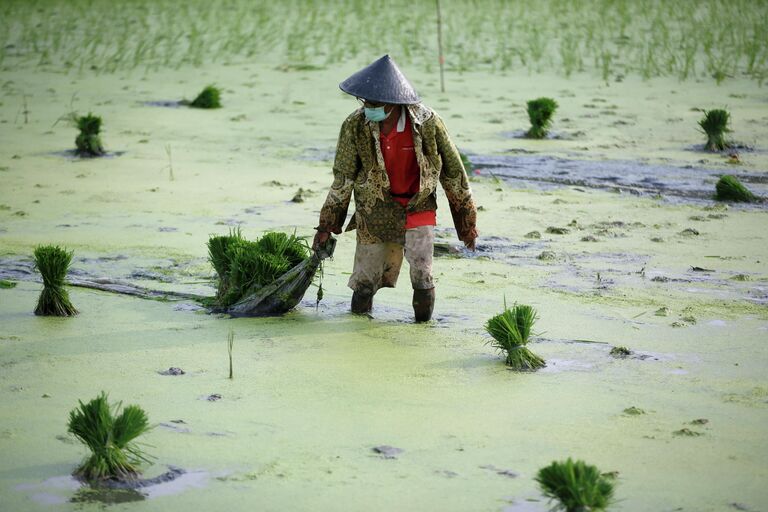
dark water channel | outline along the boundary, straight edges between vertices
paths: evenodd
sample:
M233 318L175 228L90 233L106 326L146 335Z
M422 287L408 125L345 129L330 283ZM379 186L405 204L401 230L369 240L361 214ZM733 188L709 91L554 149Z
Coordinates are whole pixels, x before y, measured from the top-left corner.
M616 160L600 161L575 160L541 155L506 155L494 156L472 155L470 160L480 174L489 174L510 183L518 185L522 182L544 189L566 186L605 189L634 194L651 196L662 195L671 199L691 201L709 200L713 198L715 184L722 174L733 174L754 193L762 197L768 196L768 174L741 171L737 168L713 169L689 165L683 167ZM761 202L758 207L765 208L767 203Z

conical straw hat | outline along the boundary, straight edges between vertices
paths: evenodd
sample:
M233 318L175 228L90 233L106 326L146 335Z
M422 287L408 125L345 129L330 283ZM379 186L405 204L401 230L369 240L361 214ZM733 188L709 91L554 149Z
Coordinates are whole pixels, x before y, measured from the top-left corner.
M344 80L339 86L341 90L353 96L376 102L392 104L415 104L420 102L419 95L389 55L384 56Z

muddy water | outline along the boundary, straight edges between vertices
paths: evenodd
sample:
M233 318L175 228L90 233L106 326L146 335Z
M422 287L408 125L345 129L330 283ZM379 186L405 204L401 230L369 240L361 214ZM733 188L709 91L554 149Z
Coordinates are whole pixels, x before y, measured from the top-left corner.
M36 318L28 312L39 287L22 282L16 289L3 291L3 325L14 326L3 338L3 404L16 412L3 415L3 498L15 510L81 509L89 498L71 486L55 487L49 479L64 478L85 453L65 432L66 411L93 389L108 389L112 398L141 403L157 426L145 439L158 460L148 477L163 471L166 464L187 468L201 477L176 493L145 490L130 507L137 510L182 509L226 503L234 510L245 510L255 502L269 509L330 509L340 501L354 508L390 509L499 510L516 502L544 511L532 483L537 468L564 453L596 460L605 471L619 471L619 496L628 502L698 509L704 501L725 510L730 502L761 503L764 497L760 478L765 442L761 427L768 412L768 387L760 383L765 361L748 347L768 327L765 321L739 319L675 330L654 315L628 319L627 310L537 296L534 301L541 311L553 311L558 303L559 318L541 321L542 337L531 347L549 362L540 374L512 374L484 344L479 310L496 310L498 297L444 282L440 311L449 311L430 327L400 322L408 313L403 292L382 296L371 319L349 317L343 295L333 294L317 313L307 303L283 319L226 319L175 310L168 304L72 289L72 300L83 312L79 317L63 320ZM235 329L235 379L228 381L225 343L228 329ZM650 358L617 360L607 354L612 344L625 344ZM383 444L403 450L391 459L372 449ZM703 434L695 439L673 435L683 427ZM185 375L160 375L158 371L173 366L184 368ZM526 296L525 289L506 285L507 296ZM623 411L635 405L647 413L628 417ZM746 465L757 478L746 482L740 473ZM599 338L603 343L572 342L575 337ZM710 420L704 427L689 424L701 417ZM473 269L457 261L462 276ZM214 393L222 396L216 402L203 399Z
M524 187L533 185L547 190L555 186L575 186L605 189L639 195L661 195L673 199L709 201L714 194L714 185L722 174L733 174L757 195L768 196L768 181L763 173L755 173L732 168L712 169L694 165L676 166L616 160L604 161L578 160L539 155L491 156L471 155L470 159L479 171L508 181L515 186Z
M14 289L0 289L0 508L12 510L102 510L102 503L81 494L68 476L86 453L66 432L66 415L78 403L106 390L112 399L141 404L156 427L145 439L157 461L145 474L149 479L176 465L197 478L178 492L138 491L110 510L457 510L546 510L532 477L554 458L577 457L619 474L616 510L766 510L768 400L766 216L765 208L721 207L702 199L719 171L761 177L768 161L759 146L768 133L764 90L737 79L726 83L627 80L609 85L587 76L450 74L446 95L432 72L406 70L426 100L439 111L461 149L486 157L495 175L521 154L522 180L472 180L479 206L480 252L436 259L437 317L431 325L412 325L408 285L378 294L371 319L347 314L354 235L343 235L324 278L325 298L316 311L312 291L296 311L278 319L228 319L193 310L187 301L158 302L73 287L69 292L81 315L67 319L37 318L31 313L41 287L28 272ZM35 244L60 243L76 251L71 277L104 277L146 287L201 294L211 293L205 245L208 236L240 225L249 238L273 228L310 236L332 174L328 163L302 157L309 148L333 148L341 121L356 105L336 87L363 62L312 72L280 72L278 59L136 74L79 75L24 69L6 69L0 115L0 243L4 268L27 269ZM548 361L547 369L535 374L513 374L486 343L483 322L501 309L504 298L534 305L541 315L532 349ZM727 167L720 156L686 150L700 141L695 108L718 102L726 95L732 112L734 135L756 147L739 166ZM56 122L76 95L75 108L105 116L104 142L119 158L75 160L57 154L73 146L74 130ZM577 140L514 141L498 133L525 127L524 101L543 94L556 96L561 106L553 129L585 132ZM213 79L225 85L224 108L213 113L149 106L144 101L185 97ZM457 246L443 195L438 212L441 242ZM567 186L536 188L537 167ZM234 329L234 379L229 381L226 339ZM608 352L620 344L646 358L615 359ZM598 99L616 106L610 119L587 107ZM372 450L383 445L400 449L392 459ZM614 186L640 190L642 195L611 193ZM290 201L301 186L307 192L303 204ZM28 94L29 122L18 116ZM747 183L764 193L759 178ZM684 201L655 199L655 192ZM172 174L165 146L172 147ZM186 373L164 375L172 366ZM699 436L675 435L685 428ZM646 414L624 414L632 406Z

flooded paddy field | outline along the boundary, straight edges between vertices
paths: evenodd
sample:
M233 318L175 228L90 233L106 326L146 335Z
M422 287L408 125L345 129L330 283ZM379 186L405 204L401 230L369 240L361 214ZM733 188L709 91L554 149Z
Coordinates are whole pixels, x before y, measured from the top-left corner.
M716 46L709 61L702 41L694 70L684 77L684 54L668 69L641 59L647 47L659 51L693 32L688 20L669 16L667 2L651 2L647 17L631 4L592 2L560 36L537 47L530 28L536 9L484 3L469 12L453 1L443 5L447 30L446 92L441 92L431 32L410 21L401 29L417 41L412 45L373 45L339 20L370 12L360 3L288 3L283 14L237 2L202 17L200 4L119 3L113 8L139 30L120 30L111 16L100 18L119 35L113 47L97 30L82 32L83 42L63 27L103 14L103 3L72 2L72 13L35 2L3 5L0 117L0 276L17 284L0 290L0 509L5 510L364 510L549 511L533 477L550 461L577 457L617 475L616 502L609 510L707 511L767 510L768 398L768 243L766 202L742 205L713 201L714 184L721 174L734 174L758 196L768 196L768 93L760 78L766 47L758 45L751 69L741 41ZM324 270L324 299L316 305L314 286L295 310L280 318L230 318L201 309L196 298L215 294L214 272L207 259L207 236L239 227L249 238L274 229L311 237L328 186L339 124L357 105L337 90L339 81L387 51L394 57L473 163L471 183L478 206L478 251L469 254L455 238L445 197L439 195L434 321L414 326L407 279L377 295L370 318L348 313L355 234L343 234ZM67 431L68 411L104 390L113 401L142 405L154 428L141 438L155 461L144 473L145 485L132 489L89 489L70 476L87 452ZM51 242L75 251L68 281L158 292L155 300L78 286L67 287L78 317L41 318L32 314L42 286L32 264L32 249ZM491 347L483 325L505 301L532 304L541 315L531 347L548 365L536 373L512 373ZM59 119L72 111L102 115L106 158L73 158L75 129ZM700 110L728 107L738 159L701 149ZM528 125L524 102L544 94L559 101L550 139L519 138ZM711 32L759 35L767 11L763 2L740 2L741 18L722 11ZM222 109L202 112L177 105L212 82L222 87ZM286 28L316 8L316 30L290 35ZM605 11L603 38L567 39L602 23L593 12ZM502 38L506 26L482 14L494 8L522 37ZM690 22L702 28L716 2L704 2ZM564 2L544 2L538 9L575 17ZM177 16L196 30L169 23L166 38L154 26ZM666 13L669 31L650 34L646 28ZM227 337L233 331L233 379L228 379ZM605 79L600 59L602 48L614 57ZM627 358L610 355L619 345L631 350ZM249 37L257 27L269 36Z

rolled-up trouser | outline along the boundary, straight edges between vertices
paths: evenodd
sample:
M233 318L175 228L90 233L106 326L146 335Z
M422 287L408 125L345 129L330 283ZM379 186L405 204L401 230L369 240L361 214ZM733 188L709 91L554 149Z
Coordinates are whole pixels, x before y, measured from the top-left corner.
M353 271L348 283L349 287L356 291L374 293L379 289L385 287L394 287L397 282L404 255L410 266L410 278L413 289L433 289L432 267L434 236L434 226L428 225L405 230L405 245L395 243L357 244L356 249Z

